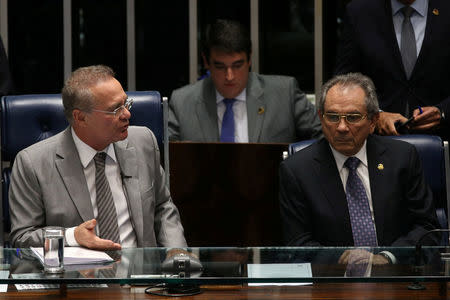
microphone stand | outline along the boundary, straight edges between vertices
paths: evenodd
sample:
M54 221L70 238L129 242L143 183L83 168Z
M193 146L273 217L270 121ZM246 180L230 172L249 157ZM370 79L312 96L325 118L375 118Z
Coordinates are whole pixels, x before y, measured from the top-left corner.
M418 269L422 269L423 267L422 252L422 243L425 237L426 237L431 234L437 233L441 233L445 232L449 233L450 231L449 229L434 229L427 232L421 236L416 244L415 249L415 268ZM413 290L422 290L426 289L425 287L416 280L412 284L408 286L408 289Z

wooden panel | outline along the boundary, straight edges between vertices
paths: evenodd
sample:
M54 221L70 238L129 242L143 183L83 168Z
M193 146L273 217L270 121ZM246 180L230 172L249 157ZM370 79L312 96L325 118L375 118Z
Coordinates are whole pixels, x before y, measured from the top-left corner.
M267 246L282 245L282 234L280 224L278 196L278 168L281 161L282 152L287 150L287 144L238 144L170 142L170 181L172 197L180 212L186 238L190 246Z

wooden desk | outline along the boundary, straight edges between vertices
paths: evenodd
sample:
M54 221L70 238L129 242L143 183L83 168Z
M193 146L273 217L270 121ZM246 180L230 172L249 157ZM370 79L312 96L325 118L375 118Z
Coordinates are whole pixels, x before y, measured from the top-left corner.
M195 296L183 297L177 299L195 300L218 299L334 299L338 300L359 299L402 299L406 300L419 299L450 299L447 295L448 283L425 283L427 290L417 291L412 291L407 289L408 283L403 283L317 283L313 285L280 287L276 286L262 287L232 286L202 286L203 293ZM51 299L101 299L108 300L131 299L175 299L172 297L165 297L146 295L143 287L121 287L117 285L112 285L108 288L78 289L68 290L66 295L61 295L59 291L54 290L48 291L20 292L15 291L14 285L10 285L7 293L0 293L0 299L32 299L36 300Z
M172 197L179 210L188 245L193 247L234 246L268 246L283 245L281 225L279 213L278 188L279 183L278 176L279 165L282 159L282 152L287 150L287 144L238 144L170 142L170 184Z

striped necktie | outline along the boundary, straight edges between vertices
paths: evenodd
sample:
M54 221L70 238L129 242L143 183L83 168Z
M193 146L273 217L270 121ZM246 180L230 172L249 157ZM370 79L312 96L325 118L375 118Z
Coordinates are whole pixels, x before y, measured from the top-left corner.
M105 175L105 164L106 152L99 152L94 157L96 172L95 170L96 178L95 176L96 192L96 200L98 211L97 220L99 228L99 235L102 239L106 239L120 244L120 238L119 234L117 213L109 184Z

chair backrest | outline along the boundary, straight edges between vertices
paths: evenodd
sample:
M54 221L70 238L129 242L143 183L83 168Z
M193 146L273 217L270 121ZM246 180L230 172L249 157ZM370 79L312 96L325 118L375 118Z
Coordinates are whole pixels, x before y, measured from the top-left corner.
M426 180L432 191L436 211L441 228L450 228L448 222L450 193L447 193L450 185L449 154L448 141L443 142L440 137L429 135L401 135L399 136L389 136L388 138L405 141L415 146L421 159ZM288 154L291 155L315 142L315 140L307 140L288 145Z
M30 95L5 96L1 98L1 151L2 173L2 208L3 221L0 225L4 227L0 232L9 231L10 226L9 219L9 211L8 194L11 166L17 153L21 150L39 141L55 135L65 129L69 125L64 115L61 94L37 94ZM145 126L151 129L155 135L160 149L167 148L163 146L166 123L163 116L163 109L159 92L155 91L140 91L138 92L127 92L128 96L134 100L130 122L131 125Z

